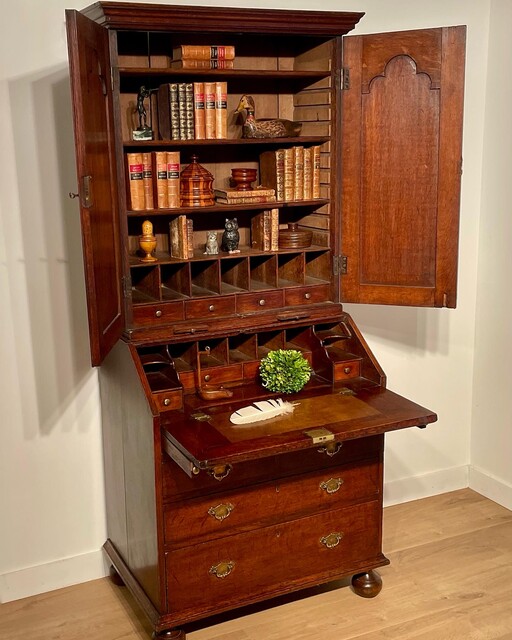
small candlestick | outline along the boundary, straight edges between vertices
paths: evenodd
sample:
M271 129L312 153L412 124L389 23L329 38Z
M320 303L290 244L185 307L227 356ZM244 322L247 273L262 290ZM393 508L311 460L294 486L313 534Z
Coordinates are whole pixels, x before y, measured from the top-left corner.
M154 262L158 259L152 255L153 252L156 248L157 243L156 238L153 234L153 224L147 220L142 223L142 235L139 236L139 246L142 252L144 252L146 255L139 260L142 262Z

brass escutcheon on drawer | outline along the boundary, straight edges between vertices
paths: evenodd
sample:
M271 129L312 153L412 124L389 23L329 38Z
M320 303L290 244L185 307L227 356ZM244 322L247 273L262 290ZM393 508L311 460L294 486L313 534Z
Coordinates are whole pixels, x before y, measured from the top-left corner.
M319 484L319 488L323 490L328 494L332 494L336 493L340 489L344 482L341 478L331 478L328 480L323 481Z
M219 504L215 507L213 506L208 509L208 514L214 518L219 521L223 521L225 519L230 515L234 508L233 504L227 503L225 504Z
M223 561L215 565L210 568L209 574L213 575L220 579L227 577L232 571L234 569L235 563L234 561Z
M330 549L338 546L343 537L343 532L333 532L329 534L320 538L320 543L324 545L326 548Z
M227 477L232 470L232 466L228 464L224 465L220 464L221 465L216 465L212 467L208 467L207 470L208 475L212 476L215 480L220 481Z
M328 456L331 457L337 454L341 449L344 443L340 442L329 442L324 446L320 447L317 451L320 453L324 453Z

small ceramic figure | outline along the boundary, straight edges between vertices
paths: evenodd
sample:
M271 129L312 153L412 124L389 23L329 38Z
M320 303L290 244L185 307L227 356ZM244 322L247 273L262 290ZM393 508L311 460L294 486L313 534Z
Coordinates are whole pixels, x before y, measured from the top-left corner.
M218 254L219 250L218 242L217 237L217 233L214 231L206 231L206 242L204 254L209 255L213 255Z
M225 223L225 229L223 233L222 238L221 249L231 254L236 253L240 253L238 247L240 239L240 235L239 235L237 218L229 219L226 218Z

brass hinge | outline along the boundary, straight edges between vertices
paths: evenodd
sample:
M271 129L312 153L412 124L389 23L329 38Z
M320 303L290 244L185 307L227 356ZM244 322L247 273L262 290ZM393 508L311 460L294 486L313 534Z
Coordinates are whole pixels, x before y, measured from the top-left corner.
M342 90L349 90L350 88L350 72L349 68L343 68L341 74Z
M346 275L348 267L348 257L344 255L334 255L333 258L333 275Z

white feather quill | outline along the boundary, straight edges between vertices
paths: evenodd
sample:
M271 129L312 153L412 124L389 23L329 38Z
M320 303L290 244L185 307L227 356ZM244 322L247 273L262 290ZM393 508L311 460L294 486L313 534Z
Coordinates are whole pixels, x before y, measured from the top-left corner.
M292 414L296 405L278 398L255 402L251 405L239 409L230 415L230 421L235 424L246 424L266 420L281 415Z

